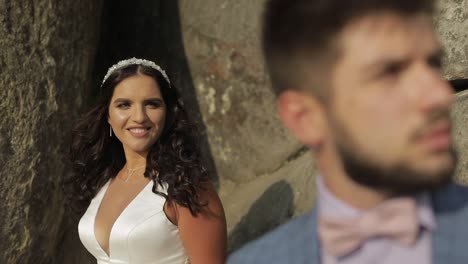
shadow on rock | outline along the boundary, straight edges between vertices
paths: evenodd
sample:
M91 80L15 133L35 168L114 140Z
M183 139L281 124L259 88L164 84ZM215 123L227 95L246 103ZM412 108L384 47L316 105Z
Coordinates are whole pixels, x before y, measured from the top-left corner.
M229 245L229 253L234 251L246 243L264 234L290 219L294 210L294 197L293 190L289 183L283 180L281 180L272 185L254 202L249 211L240 221L230 234L228 243Z

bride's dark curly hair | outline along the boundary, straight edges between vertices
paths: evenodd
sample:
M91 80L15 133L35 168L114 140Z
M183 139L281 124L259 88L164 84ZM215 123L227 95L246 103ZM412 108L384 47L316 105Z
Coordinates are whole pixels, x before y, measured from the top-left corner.
M190 123L175 88L168 83L160 72L150 67L142 65L131 65L114 71L102 85L98 101L96 105L80 119L73 130L71 150L71 158L73 170L73 176L66 181L70 189L66 195L76 212L83 212L103 185L116 175L122 169L126 162L122 144L116 137L109 137L108 110L115 87L123 80L131 76L144 75L151 77L158 83L167 109L163 131L148 153L146 167L144 175L154 181L153 192L190 209L191 213L196 216L207 203L200 200L199 194L205 183L210 180L206 170L201 164L201 158L196 138L194 125ZM168 186L167 195L157 190L164 185Z

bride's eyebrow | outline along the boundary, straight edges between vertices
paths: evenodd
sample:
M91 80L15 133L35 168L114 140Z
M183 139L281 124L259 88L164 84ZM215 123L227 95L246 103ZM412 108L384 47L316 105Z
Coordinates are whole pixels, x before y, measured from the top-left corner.
M127 102L131 102L131 100L126 98L118 98L114 100L113 103L118 103Z
M164 102L162 98L154 97L156 98L152 98L146 99L144 101L145 103L150 102L157 102L162 103Z

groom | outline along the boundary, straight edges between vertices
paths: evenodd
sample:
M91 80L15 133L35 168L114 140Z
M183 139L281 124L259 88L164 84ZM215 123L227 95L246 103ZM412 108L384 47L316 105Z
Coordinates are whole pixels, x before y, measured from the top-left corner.
M456 160L450 134L451 125L450 110L453 98L453 91L441 74L442 51L432 28L433 0L269 0L266 4L263 32L263 48L274 92L277 96L277 109L282 123L303 143L312 148L320 173L317 179L317 205L311 212L282 226L234 253L229 259L228 264L318 263L322 264L413 263L468 263L468 189L451 182Z

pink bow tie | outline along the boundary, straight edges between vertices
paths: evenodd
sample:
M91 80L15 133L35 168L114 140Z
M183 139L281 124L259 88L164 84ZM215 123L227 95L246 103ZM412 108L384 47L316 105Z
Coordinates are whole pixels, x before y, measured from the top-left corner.
M369 238L378 237L390 237L396 239L406 245L412 245L415 243L419 229L419 225L416 213L416 203L414 199L408 198L396 198L388 201L356 218L348 219L341 219L326 217L319 218L319 234L321 242L326 252L333 256L344 256L356 249Z

